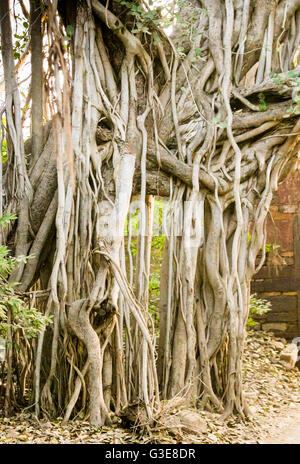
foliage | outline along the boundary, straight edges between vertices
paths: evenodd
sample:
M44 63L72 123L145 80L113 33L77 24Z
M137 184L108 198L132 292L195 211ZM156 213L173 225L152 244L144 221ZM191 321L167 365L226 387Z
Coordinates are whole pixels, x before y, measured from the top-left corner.
M271 309L271 302L268 301L264 299L258 298L257 299L257 294L252 294L250 297L250 303L249 314L252 315L262 315L270 311ZM251 316L248 319L248 325L250 326L254 326L257 324L256 323Z
M281 245L276 244L268 243L265 245L265 252L267 253L271 253L271 252L276 250L281 247L279 246ZM252 238L252 236L249 232L248 234L248 243L250 243Z
M7 160L7 146L6 139L4 139L2 143L1 152L2 163L5 163Z
M29 35L30 31L30 27L28 21L21 12L18 15L14 6L12 13L13 13L15 30L12 37L13 43L13 56L15 60L19 60L23 54L30 39ZM0 63L2 63L2 56L0 53ZM1 45L0 50L1 52Z
M158 324L159 320L159 313L158 308L160 297L160 274L159 270L153 270L150 275L149 284L149 313L150 313L152 317L154 317L155 324Z
M134 20L134 24L130 32L134 34L144 33L150 35L153 31L157 31L160 29L165 29L169 28L176 23L181 25L182 33L182 38L190 38L195 31L192 23L197 21L200 13L206 13L206 9L200 8L194 9L191 21L185 22L180 13L181 9L188 6L189 2L186 0L158 1L148 0L148 6L143 8L139 1L113 0L116 3L123 6L126 10L127 14L131 16ZM202 49L198 47L195 51L195 57L191 59L192 62L202 55ZM159 43L159 35L157 32L153 34L153 42L155 46ZM177 51L180 56L185 56L183 47L179 47Z
M287 116L288 118L291 114L298 115L300 114L300 78L297 72L291 70L285 73L281 73L277 74L273 72L270 73L270 77L272 78L276 85L277 85L283 89L286 85L293 88L292 96L293 104L287 110Z
M14 34L15 41L14 46L14 57L15 59L19 59L24 51L26 46L29 39L28 33L29 29L29 25L27 21L23 21L21 16L17 16L17 19L22 21L22 27L21 25L22 29L21 32L17 33Z
M155 323L158 323L159 318L158 305L160 297L160 269L162 261L162 255L166 237L162 233L163 215L165 210L163 200L161 199L155 199L154 203L153 220L153 234L151 244L151 267L149 279L149 313L154 317ZM130 219L131 231L131 237L130 248L132 256L136 258L137 250L137 238L140 223L139 218L140 211L137 208L131 215ZM125 235L128 236L129 230L129 222L127 218L125 229ZM134 272L135 270L135 264L134 267Z
M271 253L271 252L276 250L281 247L279 246L281 245L275 244L266 244L265 247L266 253Z
M259 101L259 109L260 111L264 111L267 110L267 106L265 98L265 95L263 93L259 93L258 95Z
M36 309L24 302L15 289L16 283L10 283L7 279L17 267L18 265L27 261L30 257L21 256L17 258L10 256L10 251L7 246L1 246L0 247L0 337L6 337L8 325L8 310L12 309L12 322L11 327L14 331L18 329L23 329L23 332L26 338L30 338L34 337L40 332L44 330L51 321L51 317L46 317ZM7 214L0 218L0 226L6 225L17 217L11 214Z
M162 19L159 14L157 8L150 9L147 11L140 6L136 1L131 2L124 0L114 0L114 2L119 4L125 7L128 14L133 17L134 21L134 26L131 31L131 32L135 34L140 33L145 33L150 34L150 27L155 26L162 25ZM150 2L150 5L153 6L153 2Z
M2 117L1 132L1 155L2 163L5 163L7 160L7 142L4 133L6 126L6 118L4 117ZM1 221L1 217L0 219Z
M163 251L165 244L166 237L163 233L162 227L163 221L163 217L165 209L165 205L162 199L154 201L154 215L153 228L157 235L154 233L151 244L151 254L152 258L151 263L151 269L149 279L149 311L153 318L154 316L155 323L158 324L159 320L159 313L158 306L160 298L160 270L162 262L163 256Z

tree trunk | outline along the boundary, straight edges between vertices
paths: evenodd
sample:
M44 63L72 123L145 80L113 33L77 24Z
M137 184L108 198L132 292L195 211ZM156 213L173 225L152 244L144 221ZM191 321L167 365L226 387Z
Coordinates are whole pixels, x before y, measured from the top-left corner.
M66 420L80 412L89 413L92 425L99 426L110 421L110 408L118 411L137 401L152 421L161 399L183 394L203 407L215 408L227 416L233 412L248 413L242 392L242 360L249 301L249 282L263 262L265 250L265 224L273 193L295 163L299 149L299 88L300 68L297 62L300 32L300 2L190 0L174 8L183 21L171 20L173 33L165 34L159 11L137 0L125 5L115 1L47 1L43 34L47 33L47 47L41 32L39 2L31 4L32 88L32 137L25 147L33 162L26 163L22 136L19 97L14 68L8 0L0 5L3 62L5 74L7 131L12 141L3 175L4 212L18 211L17 229L5 230L5 243L14 242L15 255L34 255L10 278L19 282L19 292L34 292L47 300L37 304L48 315L53 314L51 361L49 368L41 372L46 353L44 334L40 334L35 354L35 363L27 377L34 378L37 415L43 409L55 415L64 414ZM151 226L147 230L146 199L157 194L169 197L166 226L167 236L161 280L161 325L158 358L156 362L156 329L148 311L148 294ZM131 236L125 248L124 232L132 198L138 194L141 202L139 249L134 261L130 251ZM48 92L42 102L42 47L46 47L48 62L45 86ZM42 125L42 109L52 117L50 123ZM133 279L133 262L137 275Z

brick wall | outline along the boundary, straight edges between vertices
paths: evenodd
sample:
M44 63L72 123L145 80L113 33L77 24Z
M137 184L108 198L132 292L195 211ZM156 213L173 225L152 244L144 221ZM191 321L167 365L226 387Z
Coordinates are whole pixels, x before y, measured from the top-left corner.
M271 216L268 220L267 229L267 243L280 245L280 247L272 252L266 263L252 281L252 293L257 293L259 297L269 300L272 304L272 310L263 316L259 316L255 318L262 329L272 331L277 335L289 339L300 336L300 171L297 170L280 186L274 197L271 209Z

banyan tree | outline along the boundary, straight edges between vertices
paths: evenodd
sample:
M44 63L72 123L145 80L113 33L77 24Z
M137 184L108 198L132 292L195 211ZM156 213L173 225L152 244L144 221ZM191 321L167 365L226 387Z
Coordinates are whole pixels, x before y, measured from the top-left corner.
M2 229L2 243L8 246L13 256L27 256L10 277L20 295L53 321L35 340L25 340L16 332L8 331L6 395L7 412L23 394L39 416L88 417L95 426L107 423L131 403L142 406L150 420L160 408L160 401L179 395L195 401L199 408L212 408L226 416L232 413L248 414L242 387L242 357L248 316L250 280L265 260L266 218L274 190L296 164L300 139L300 68L298 61L300 30L300 0L188 0L164 2L141 0L50 0L18 1L0 0L2 63L6 98L2 109L2 139L7 141L7 160L1 168L1 214L14 213L18 218ZM154 195L167 199L163 232L166 237L161 270L160 324L157 329L148 311L148 292ZM136 257L130 253L130 204L133 199L139 203L139 227ZM15 54L15 9L28 27L28 40L23 55ZM31 62L31 82L28 95L20 95L23 62ZM30 136L22 129L30 117ZM13 351L14 337L18 337L19 350Z

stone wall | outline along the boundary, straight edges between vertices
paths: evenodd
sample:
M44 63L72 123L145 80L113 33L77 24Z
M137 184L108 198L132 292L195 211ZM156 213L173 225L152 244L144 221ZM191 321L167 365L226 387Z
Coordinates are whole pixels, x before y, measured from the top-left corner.
M266 260L265 264L252 282L252 293L257 293L259 297L269 300L272 305L272 310L263 316L256 316L255 319L263 330L273 331L276 335L289 339L300 336L300 171L296 170L280 186L274 197L267 226L267 243L280 246L272 250Z

